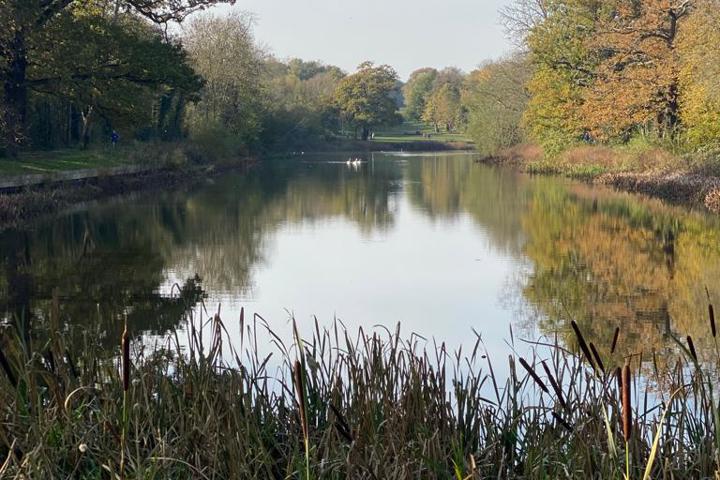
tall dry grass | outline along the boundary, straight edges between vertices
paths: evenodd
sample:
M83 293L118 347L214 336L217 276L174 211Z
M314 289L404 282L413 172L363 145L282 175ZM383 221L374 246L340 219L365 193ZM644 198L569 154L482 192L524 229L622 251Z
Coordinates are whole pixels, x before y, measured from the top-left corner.
M313 337L286 345L259 316L229 326L215 314L205 323L188 318L183 341L178 334L161 346L148 346L128 335L121 355L108 357L89 334L85 345L66 345L55 315L51 314L51 330L46 340L8 326L0 339L0 478L196 478L200 479L259 478L367 479L594 478L715 478L718 468L718 414L713 381L680 340L675 366L651 379L630 374L644 361L640 357L622 358L613 351L622 338L622 327L611 339L591 345L574 325L580 356L560 344L537 345L532 357L508 356L508 378L499 377L497 359L490 359L480 338L466 353L424 347L419 338L385 330L349 332L338 322L325 331L315 324ZM229 344L229 329L241 331L238 345ZM272 344L272 354L261 355L263 339Z

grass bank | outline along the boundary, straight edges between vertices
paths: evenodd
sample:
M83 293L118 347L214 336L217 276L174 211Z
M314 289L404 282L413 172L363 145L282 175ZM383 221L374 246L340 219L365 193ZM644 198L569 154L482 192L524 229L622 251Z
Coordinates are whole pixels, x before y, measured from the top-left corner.
M151 191L194 182L230 169L247 169L255 162L251 158L209 157L196 145L187 143L144 144L107 151L103 149L85 151L75 150L26 154L17 160L0 159L0 180L9 185L0 190L0 228L17 225L35 218L51 214L75 204L140 191ZM113 169L133 166L140 167L131 170L118 172ZM73 174L88 172L79 177Z
M403 337L399 331L349 332L336 323L330 331L316 327L313 336L286 345L259 316L230 325L213 316L205 323L188 319L186 340L174 335L163 348L152 348L124 333L119 356L107 358L88 331L85 345L65 344L56 299L44 334L6 325L0 338L0 478L115 478L138 479L184 478L365 479L537 479L560 478L644 479L655 478L693 479L717 477L720 443L718 406L711 377L701 367L691 339L677 341L678 357L665 372L640 352L623 357L624 332L619 328L614 338L588 344L574 324L578 355L558 344L537 347L537 353L525 358L510 354L507 380L495 374L502 360L489 358L480 338L467 352L449 352L443 347L423 349L417 336ZM641 379L633 372L647 365L648 376ZM229 330L239 339L239 344L229 344ZM272 355L260 353L267 350L261 342L272 344ZM708 331L715 335L714 316Z
M542 174L557 174L614 187L624 191L652 196L676 203L703 207L715 213L720 213L720 160L714 156L673 154L664 149L643 144L631 145L619 147L588 145L573 147L553 158L549 159L544 156L541 148L535 145L521 145L503 151L494 156L486 158L483 162L510 165L529 173Z

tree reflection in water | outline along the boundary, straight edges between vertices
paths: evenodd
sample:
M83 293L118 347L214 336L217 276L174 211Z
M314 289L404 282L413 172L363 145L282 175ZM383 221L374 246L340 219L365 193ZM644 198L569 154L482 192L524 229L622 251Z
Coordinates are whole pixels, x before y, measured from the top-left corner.
M349 169L334 156L318 157L309 162L273 161L247 176L227 175L192 191L168 192L158 198L142 197L107 202L35 224L32 228L0 232L0 311L6 319L29 318L42 326L50 306L54 288L59 290L62 319L84 331L95 329L113 346L126 315L133 331L161 335L176 328L188 309L207 297L208 292L244 297L252 294L254 272L265 263L275 232L290 225L326 225L337 218L353 223L364 236L397 228L399 199L432 221L450 229L458 219L468 217L486 236L494 253L516 259L519 275L506 294L527 313L516 323L550 336L559 333L566 345L574 344L568 323L574 318L586 334L605 354L616 325L622 328L621 355L670 349L667 333L691 335L708 348L707 287L711 299L717 299L720 268L720 226L716 219L697 213L556 178L524 176L513 171L477 165L468 156L432 155L404 159L376 154L360 169ZM181 285L171 296L169 285L175 280Z

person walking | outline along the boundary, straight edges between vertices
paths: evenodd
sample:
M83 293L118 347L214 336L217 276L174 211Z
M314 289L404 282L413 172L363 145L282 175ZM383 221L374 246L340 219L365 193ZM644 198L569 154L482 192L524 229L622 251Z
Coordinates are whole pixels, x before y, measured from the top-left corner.
M117 131L115 130L113 130L111 134L111 141L113 148L115 148L118 142L120 137Z

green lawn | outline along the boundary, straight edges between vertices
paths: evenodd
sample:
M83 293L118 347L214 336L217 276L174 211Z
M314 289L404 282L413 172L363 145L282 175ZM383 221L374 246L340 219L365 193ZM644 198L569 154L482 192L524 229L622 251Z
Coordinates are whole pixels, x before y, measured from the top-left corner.
M33 174L43 174L55 172L99 168L109 168L130 164L131 149L126 147L113 150L106 148L100 148L84 150L76 149L71 149L47 151L23 152L18 159L0 158L0 176L7 176Z
M462 133L446 133L448 132L435 133L433 128L429 125L421 122L404 122L402 124L390 127L384 127L376 129L373 141L378 142L390 142L394 143L432 141L437 142L460 142L471 143L471 139ZM429 133L430 137L422 136Z

